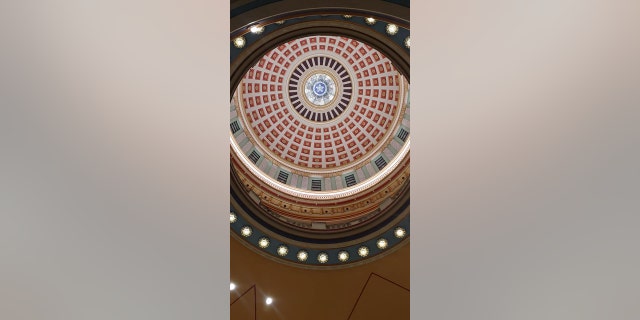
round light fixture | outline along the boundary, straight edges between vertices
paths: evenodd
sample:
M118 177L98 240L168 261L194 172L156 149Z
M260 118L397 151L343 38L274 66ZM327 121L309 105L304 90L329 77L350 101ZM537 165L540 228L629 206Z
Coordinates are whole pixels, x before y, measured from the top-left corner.
M297 256L298 260L302 262L306 261L308 257L308 253L304 250L300 250L299 252L298 250Z
M349 258L349 253L346 251L340 251L338 254L338 259L342 262L344 262L348 260Z
M234 283L230 283L230 291L233 290L235 290L236 286Z
M365 17L365 21L368 25L372 25L376 23L376 20L375 19L371 17L367 17L366 19Z
M243 48L245 46L246 42L246 40L244 39L245 38L241 36L236 38L233 41L234 46L237 48Z
M237 217L235 213L230 213L230 223L235 223L237 221Z
M276 24L280 24L281 25L285 23L285 20L280 20L275 22Z
M368 247L364 246L363 246L358 249L358 253L361 257L365 257L368 256L369 252L369 251Z
M410 48L410 37L407 37L404 42L405 46L408 48Z
M319 256L317 258L319 262L324 264L325 263L328 261L328 254L324 252L321 253L317 255Z
M346 19L348 19L352 18L352 15L344 15L342 16Z
M273 301L274 300L270 297L267 297L265 301L265 302L267 305L271 305Z
M251 236L252 232L252 231L251 227L247 226L245 226L241 228L241 235L245 237L247 237Z
M264 27L259 25L255 25L250 28L250 31L254 34L260 34L264 31Z
M388 24L386 27L386 32L390 35L395 35L398 31L398 26L394 24Z
M394 230L394 235L398 238L404 238L406 235L406 230L404 228L400 227L399 227Z
M258 244L261 248L266 248L268 247L270 242L268 238L264 237L263 237L259 239Z
M280 256L284 256L287 255L288 251L288 247L284 245L280 245L277 250L277 252Z
M377 241L377 247L380 249L385 249L388 245L388 241L386 239L382 238Z

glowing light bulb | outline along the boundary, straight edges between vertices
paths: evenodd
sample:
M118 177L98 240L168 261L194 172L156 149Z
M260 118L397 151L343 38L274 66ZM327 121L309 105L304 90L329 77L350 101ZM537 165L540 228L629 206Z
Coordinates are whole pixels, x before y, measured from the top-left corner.
M234 46L238 48L243 48L245 46L246 42L244 38L244 37L241 36L236 38L233 41Z
M395 35L398 31L398 26L394 24L388 24L386 28L386 32L390 35Z

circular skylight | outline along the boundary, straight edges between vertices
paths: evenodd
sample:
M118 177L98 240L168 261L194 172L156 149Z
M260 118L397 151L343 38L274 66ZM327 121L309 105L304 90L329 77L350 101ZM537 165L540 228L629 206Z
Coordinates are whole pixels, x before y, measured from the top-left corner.
M320 106L325 106L335 98L336 92L336 85L332 78L326 74L322 73L313 73L307 80L304 87L304 91L307 99L309 101L315 105Z

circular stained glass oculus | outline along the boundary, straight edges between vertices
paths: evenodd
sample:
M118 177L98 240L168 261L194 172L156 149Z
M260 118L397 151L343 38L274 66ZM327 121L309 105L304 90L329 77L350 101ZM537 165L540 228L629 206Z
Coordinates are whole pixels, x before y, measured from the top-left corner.
M315 56L306 59L297 65L290 77L289 81L288 90L289 98L294 110L303 117L314 122L325 122L333 120L342 114L348 108L353 92L353 85L348 71L339 61L327 56Z
M333 80L328 75L321 73L316 73L309 77L306 82L304 90L308 101L318 106L325 106L335 98L336 90L336 86Z

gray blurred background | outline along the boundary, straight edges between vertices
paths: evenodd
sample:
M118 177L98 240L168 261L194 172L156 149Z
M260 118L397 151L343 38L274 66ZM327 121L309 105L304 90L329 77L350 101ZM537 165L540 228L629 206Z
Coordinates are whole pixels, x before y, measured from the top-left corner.
M135 1L24 1L0 5L0 319L228 319L228 116L228 6L225 2ZM412 3L412 271L412 317L416 319L640 319L639 233L640 155L640 4L636 1L555 1L429 1Z

